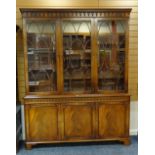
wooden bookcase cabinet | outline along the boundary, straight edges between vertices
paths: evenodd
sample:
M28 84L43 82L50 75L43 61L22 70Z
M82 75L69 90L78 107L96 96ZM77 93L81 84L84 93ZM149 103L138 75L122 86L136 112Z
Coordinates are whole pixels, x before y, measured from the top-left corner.
M34 144L45 143L70 142L117 140L121 141L125 144L129 144L129 117L130 97L128 93L128 21L131 9L24 9L20 9L23 17L23 29L24 45L25 67L26 95L24 99L26 131L26 147L31 148Z

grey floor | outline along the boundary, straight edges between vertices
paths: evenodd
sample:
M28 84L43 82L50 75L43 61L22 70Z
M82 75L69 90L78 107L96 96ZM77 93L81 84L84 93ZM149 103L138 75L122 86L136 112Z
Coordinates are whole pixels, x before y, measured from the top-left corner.
M25 150L24 146L22 144L17 155L138 155L138 141L137 136L133 136L132 138L131 136L131 145L127 146L121 144L117 142L113 143L112 142L108 142L86 143L66 144L48 145L41 145L33 147L33 149L31 150Z

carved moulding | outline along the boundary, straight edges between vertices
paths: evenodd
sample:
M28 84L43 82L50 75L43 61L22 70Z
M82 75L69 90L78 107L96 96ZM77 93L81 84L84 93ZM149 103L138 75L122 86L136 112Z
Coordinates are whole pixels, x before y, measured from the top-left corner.
M100 17L101 18L129 18L129 16L131 9L29 9L23 8L21 9L20 9L24 18L79 18L96 18Z

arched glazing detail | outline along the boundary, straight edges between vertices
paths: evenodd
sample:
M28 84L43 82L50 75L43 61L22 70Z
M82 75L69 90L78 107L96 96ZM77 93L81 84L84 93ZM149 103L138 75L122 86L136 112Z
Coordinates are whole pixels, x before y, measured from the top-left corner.
M26 29L27 31L27 45L28 63L28 67L29 91L31 92L44 92L55 91L56 89L56 59L55 40L55 22L51 21L28 21Z
M77 20L79 21L63 21L63 27L62 25L63 33L63 44L64 64L64 91L69 92L89 92L91 89L91 29L90 31L91 23L90 21L81 21Z
M124 90L125 88L124 82L125 78L125 46L126 26L126 22L124 21L114 21L106 20L108 21L103 20L105 21L98 21L97 25L98 29L98 47L99 51L98 56L98 84L99 90Z

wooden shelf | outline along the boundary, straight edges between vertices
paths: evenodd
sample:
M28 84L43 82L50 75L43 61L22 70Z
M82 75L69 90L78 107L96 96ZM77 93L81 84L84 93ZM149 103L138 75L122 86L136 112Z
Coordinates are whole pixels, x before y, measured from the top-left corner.
M118 51L125 52L126 49L124 48L118 48Z
M39 86L39 81L29 81L29 86Z
M39 65L42 67L32 67L30 68L29 66L29 72L34 71L38 71L47 70L45 71L50 70L54 72L56 71L56 68L48 66L49 67L47 67L43 65Z
M45 53L50 54L54 53L56 52L51 49L47 48L30 48L32 49L28 49L28 54L33 54L40 53L43 54L41 53L45 54L43 53L47 54ZM29 52L30 51L32 52Z
M29 86L45 86L43 85L47 86L45 85L51 86L48 84L51 84L51 80L42 80L40 81L29 81Z
M102 34L100 31L99 35L101 35L108 36L114 34L111 32L112 33L107 32L106 34L106 32L102 32ZM124 35L125 37L125 31L124 33L118 32L114 33L117 35Z
M91 54L91 49L87 49L83 50L82 49L80 50L65 50L65 54L68 55L78 55L87 54Z
M76 35L81 36L89 36L90 38L91 34L92 33L80 32L74 33L76 32L72 33L74 32L63 32L63 37L66 37L71 35L74 36Z
M79 77L64 77L64 80L90 80L92 78L90 77L85 77L87 78Z

